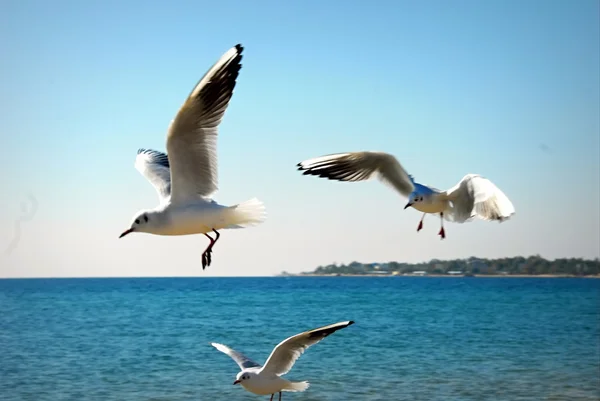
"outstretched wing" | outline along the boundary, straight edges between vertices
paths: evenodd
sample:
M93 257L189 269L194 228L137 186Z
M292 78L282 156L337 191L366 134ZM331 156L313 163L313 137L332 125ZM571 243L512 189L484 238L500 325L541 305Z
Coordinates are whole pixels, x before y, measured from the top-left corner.
M301 333L288 338L277 345L267 360L261 372L266 372L277 375L284 375L292 368L295 362L304 352L307 348L319 342L329 335L337 331L355 323L352 321L346 321L325 326Z
M217 343L211 343L216 349L228 355L237 363L241 370L242 370L254 367L262 367L260 365L244 355L232 349L225 345Z
M167 150L169 154L172 176L172 203L179 203L200 197L210 197L217 189L217 145L218 127L231 99L241 65L243 47L238 44L226 52L208 71L200 80L187 98L169 127L167 138Z
M393 155L381 152L362 151L364 152L355 152L332 154L303 161L297 164L298 169L302 171L304 175L314 175L332 180L345 181L362 181L370 179L373 175L377 175L380 180L394 188L405 197L408 197L414 189L414 183L412 178Z
M501 222L508 219L515 213L515 209L512 203L502 191L489 180L477 174L468 174L455 186L446 192L446 196L451 202L451 207L443 214L448 220L460 223L468 221L475 217L485 220L499 221Z
M167 154L153 150L142 148L138 150L135 162L135 167L155 188L159 196L159 201L162 203L170 197L171 181L169 160Z

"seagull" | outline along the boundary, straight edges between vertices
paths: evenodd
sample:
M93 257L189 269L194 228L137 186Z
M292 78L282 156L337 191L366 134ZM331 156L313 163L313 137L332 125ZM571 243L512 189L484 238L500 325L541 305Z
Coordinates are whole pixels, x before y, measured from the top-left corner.
M258 395L271 395L270 401L273 401L274 394L279 392L279 401L282 399L282 391L299 392L305 391L309 386L308 381L298 382L292 382L280 377L290 371L296 361L304 352L307 348L315 344L336 331L352 325L355 321L345 321L321 327L292 336L281 342L276 346L263 366L225 345L217 343L211 343L216 349L228 355L237 363L241 370L237 375L233 385L241 384L246 390Z
M166 146L168 154L150 149L139 148L134 166L153 186L158 193L159 205L153 209L143 210L137 213L132 220L130 227L121 234L119 238L135 232L167 236L180 235L203 234L211 241L202 255L202 270L211 264L212 249L220 236L219 229L240 228L261 223L265 220L265 206L256 197L233 206L224 206L211 199L217 189L217 155L216 151L218 128L232 96L241 65L243 47L239 44L227 51L203 76L186 99L168 128ZM214 232L214 239L207 233Z
M403 209L411 207L423 213L417 228L417 232L423 228L423 221L426 214L439 214L441 221L441 228L438 234L443 239L445 238L444 219L452 222L463 223L471 220L475 217L486 220L503 222L511 217L515 212L513 205L506 195L489 180L477 174L467 174L453 187L445 191L415 182L413 176L409 175L397 159L393 155L383 152L363 151L331 154L303 161L297 164L298 170L303 171L303 175L313 175L339 181L365 181L375 175L384 183L392 187L403 196L408 198L408 202Z

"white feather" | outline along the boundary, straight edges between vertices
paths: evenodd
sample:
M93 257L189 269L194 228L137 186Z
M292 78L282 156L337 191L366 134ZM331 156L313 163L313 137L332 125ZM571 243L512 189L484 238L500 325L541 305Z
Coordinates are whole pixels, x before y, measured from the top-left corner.
M467 174L457 185L446 191L446 196L451 203L449 208L443 214L448 220L460 223L468 221L475 217L485 220L499 221L501 222L510 218L515 213L515 209L512 203L504 193L489 180L477 174Z

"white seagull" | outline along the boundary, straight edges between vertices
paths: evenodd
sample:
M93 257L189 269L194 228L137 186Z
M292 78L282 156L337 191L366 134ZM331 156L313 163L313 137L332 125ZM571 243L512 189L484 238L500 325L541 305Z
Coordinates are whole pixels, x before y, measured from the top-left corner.
M275 393L279 393L279 401L282 397L282 391L299 392L305 391L309 386L308 381L298 382L292 382L280 377L290 371L296 361L304 352L307 348L315 344L336 331L354 324L354 321L345 321L314 329L292 336L281 342L276 346L263 366L255 362L244 355L222 344L216 343L210 343L218 350L228 355L237 363L241 370L237 375L233 385L240 384L248 391L258 395L271 395L270 401L272 401Z
M376 175L384 183L391 186L402 195L408 198L408 202L404 208L412 207L424 213L417 228L417 232L423 228L423 220L426 214L439 214L441 218L441 228L438 234L445 239L445 232L443 224L444 218L451 222L463 223L475 217L486 220L504 221L514 214L515 210L511 202L502 191L489 180L477 174L468 174L462 178L460 182L453 187L445 191L417 183L406 171L393 155L382 152L363 151L359 152L338 153L307 160L297 164L298 170L304 171L303 175L313 175L339 181L365 181Z
M134 167L149 180L158 193L160 204L155 208L138 212L132 220L130 227L121 234L119 238L133 232L148 233L158 235L179 235L202 234L209 238L210 243L202 255L202 265L203 269L210 265L212 249L219 237L218 229L239 228L264 222L265 210L263 203L254 198L233 206L223 206L213 200L212 196L217 190L217 155L216 151L218 128L232 96L241 65L243 47L239 44L229 50L211 67L194 88L171 123L168 129L166 146L168 154L153 150L139 149ZM214 239L207 233L212 231L217 235Z

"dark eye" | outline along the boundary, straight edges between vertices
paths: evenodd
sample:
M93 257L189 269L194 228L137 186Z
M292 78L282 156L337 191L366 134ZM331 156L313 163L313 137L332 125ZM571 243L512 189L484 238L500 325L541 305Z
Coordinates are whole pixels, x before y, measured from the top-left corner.
M144 217L145 222L148 222L148 218L145 214Z
M141 223L140 222L139 219L136 219L135 222L137 224Z

